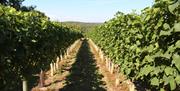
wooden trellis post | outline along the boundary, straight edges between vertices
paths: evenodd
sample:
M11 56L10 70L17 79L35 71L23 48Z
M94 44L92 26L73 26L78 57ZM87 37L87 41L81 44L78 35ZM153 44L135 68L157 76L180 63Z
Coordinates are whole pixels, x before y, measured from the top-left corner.
M61 54L60 56L60 60L62 61L63 60L63 56Z
M114 64L115 63L111 62L111 74L113 74L114 70Z
M56 68L58 71L59 67L59 57L57 57L56 64Z
M56 63L53 63L53 67L54 73L55 75L56 69Z
M42 69L39 76L40 78L39 83L39 87L44 87L45 81L45 75Z
M55 75L54 74L53 65L53 63L50 64L51 72L51 76Z
M108 67L110 73L111 70L111 62L108 58Z
M120 77L119 73L117 73L116 78L115 85L118 86L120 82L119 75Z
M108 58L106 56L106 67L107 69L109 64L108 63Z

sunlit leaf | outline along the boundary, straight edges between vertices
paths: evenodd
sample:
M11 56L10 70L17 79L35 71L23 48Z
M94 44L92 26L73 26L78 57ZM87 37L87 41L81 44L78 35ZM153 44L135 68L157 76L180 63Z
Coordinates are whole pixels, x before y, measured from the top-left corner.
M155 77L151 79L151 85L159 86L159 79Z

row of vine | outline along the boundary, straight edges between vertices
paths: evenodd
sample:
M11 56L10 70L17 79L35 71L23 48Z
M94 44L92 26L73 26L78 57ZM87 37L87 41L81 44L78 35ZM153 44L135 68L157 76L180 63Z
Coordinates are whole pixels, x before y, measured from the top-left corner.
M22 86L21 80L24 79L28 80L31 79L32 81L32 75L35 74L39 73L41 69L46 70L49 66L49 65L52 61L54 59L65 51L69 45L71 45L74 41L82 36L79 31L76 31L63 26L59 23L50 21L50 20L47 16L40 12L35 10L30 12L17 11L17 10L11 7L0 5L0 89L3 91L13 91L11 90L21 91L21 84Z
M148 7L142 10L141 14L132 13L126 14L119 12L116 14L114 18L106 22L102 25L96 29L87 33L87 36L93 40L104 52L107 55L111 58L114 63L119 64L120 68L120 72L124 73L126 76L134 82L139 84L144 85L144 88L155 90L167 91L172 90L180 90L180 11L180 0L172 1L174 0L155 0L153 7Z

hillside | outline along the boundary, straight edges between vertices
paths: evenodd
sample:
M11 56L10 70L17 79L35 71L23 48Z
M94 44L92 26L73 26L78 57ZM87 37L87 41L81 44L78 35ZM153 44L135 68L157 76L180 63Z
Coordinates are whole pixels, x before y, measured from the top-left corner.
M66 22L62 22L62 24L69 27L74 28L78 30L82 30L80 31L83 32L83 33L89 31L94 29L92 28L94 28L102 24L103 23L90 22L92 23L88 22L84 22L70 21L64 21Z

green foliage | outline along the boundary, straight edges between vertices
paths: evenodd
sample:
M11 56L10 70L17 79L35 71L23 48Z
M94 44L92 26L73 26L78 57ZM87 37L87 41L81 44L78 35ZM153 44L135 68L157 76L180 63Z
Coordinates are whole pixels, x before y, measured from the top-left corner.
M70 21L68 22L62 22L63 25L68 27L71 28L78 30L79 30L83 33L85 33L92 30L96 27L102 24L100 23L90 23L80 22L76 22Z
M22 3L23 2L26 0L0 0L0 4L7 6L10 6L16 9L16 10L27 11L31 11L35 9L35 6L23 6Z
M154 5L150 9L150 7L145 8L140 15L134 13L128 14L124 14L120 12L117 13L114 18L109 21L105 23L94 31L90 31L87 35L99 46L104 50L105 54L109 56L114 62L120 65L120 71L128 77L134 81L141 81L147 85L146 87L149 89L162 90L160 91L166 90L166 91L179 89L180 65L180 19L179 14L180 8L180 4L179 0L174 1L172 0L156 0Z
M62 27L60 23L50 21L49 18L42 13L37 11L28 12L16 11L16 9L9 7L0 5L0 89L4 91L21 91L21 79L25 77L26 79L30 79L34 73L35 74L40 73L40 69L47 69L52 61L53 60L55 60L57 56L59 56L64 53L68 46L74 42L74 41L82 36L79 32L70 30L69 28L63 26Z

